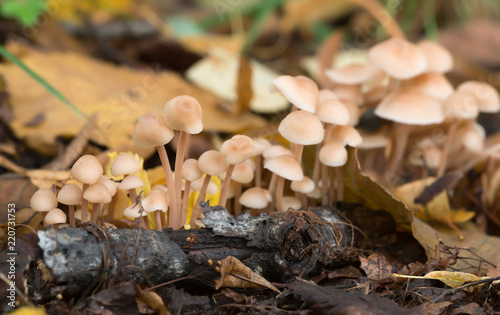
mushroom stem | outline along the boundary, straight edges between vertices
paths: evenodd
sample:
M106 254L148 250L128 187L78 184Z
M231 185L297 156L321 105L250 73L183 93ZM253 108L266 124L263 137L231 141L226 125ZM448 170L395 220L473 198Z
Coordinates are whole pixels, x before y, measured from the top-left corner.
M395 173L399 164L400 160L403 158L406 146L410 132L412 126L405 124L395 123L393 131L394 133L394 145L389 160L386 171L386 174L392 177Z
M440 163L437 170L436 175L438 178L444 175L445 171L446 171L447 161L448 154L451 147L452 142L459 124L459 120L456 120L449 126L448 130L448 134L446 139L443 145L442 153Z
M281 212L282 210L283 200L283 196L284 184L285 178L280 176L279 176L276 187L276 210L277 212Z
M328 166L324 164L322 164L321 167L321 180L322 184L321 188L322 196L322 205L324 206L328 205L329 201L328 194Z
M275 190L276 192L276 184L278 179L278 175L276 173L272 173L272 175L268 186L268 190L272 197L272 199L271 201L265 209L264 211L267 213L272 212L276 203Z
M343 201L344 188L343 177L343 167L341 166L335 168L336 176L335 181L336 179L336 201Z
M161 216L160 216L162 228L166 228L167 226L166 217L165 213L161 213Z
M92 204L92 210L91 221L92 223L97 224L97 221L99 216L101 212L102 203L96 203Z
M146 216L142 216L142 220L146 229L150 230L150 227L149 222L148 215L144 215Z
M318 183L321 175L321 165L319 157L319 153L323 144L324 143L320 143L316 145L316 151L314 164L313 169L313 174L312 178L315 183Z
M155 218L156 230L162 230L161 217L161 215L162 211L160 210L156 210L155 213Z
M180 218L177 212L173 210L177 207L177 195L175 191L175 185L174 187L173 177L170 164L167 153L164 146L157 146L156 148L160 158L165 176L166 180L166 185L168 189L169 197L169 201L168 222L168 226L177 230L180 226Z
M177 148L175 164L175 176L174 180L175 190L177 197L177 203L175 208L171 208L171 211L176 212L178 216L181 216L181 203L182 181L182 171L184 158L187 144L189 139L188 137L188 133L184 132L185 131L180 131L178 143Z
M259 187L260 188L262 184L262 155L256 155L255 158L256 169L255 176L255 187Z
M224 181L222 185L219 201L219 205L223 207L227 206L226 205L228 192L229 192L229 188L231 180L231 177L236 165L230 164L229 163L226 173Z
M331 204L337 201L338 201L338 197L336 194L337 180L336 171L336 167L328 167L328 187L329 191L328 200L328 204Z
M48 212L42 212L42 220L44 229L46 229L48 227L50 226L46 223L45 218L45 217Z
M241 195L242 187L241 183L235 182L236 183L235 188L234 203L234 216L236 217L240 214L242 209L241 205L239 201Z
M75 215L74 214L75 210L75 206L73 205L68 205L68 209L69 219L70 224L72 227L76 227Z
M181 220L181 224L183 225L186 224L186 220L188 208L188 204L190 195L191 183L190 181L186 181L185 184L182 202Z
M300 163L299 164L301 163L303 150L304 149L304 145L302 145L296 144L295 147L294 155L296 160Z
M129 198L132 204L136 203L137 199L137 194L135 188L131 188L133 189L129 189Z
M88 214L89 204L87 200L86 199L82 199L82 204L81 219L81 223L89 222L88 221ZM83 194L85 191L89 186L89 184L83 184L82 191Z
M190 223L191 227L195 227L197 218L200 214L201 207L200 203L204 201L205 197L205 194L211 179L210 175L206 174L201 188L197 199L190 219Z

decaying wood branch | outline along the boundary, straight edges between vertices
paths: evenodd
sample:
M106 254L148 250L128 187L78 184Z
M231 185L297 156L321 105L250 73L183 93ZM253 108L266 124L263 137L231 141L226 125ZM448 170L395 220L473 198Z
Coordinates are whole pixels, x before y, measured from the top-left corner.
M338 265L352 259L355 248L359 246L366 240L349 219L334 208L320 208L307 211L295 211L269 216L264 214L256 218L244 213L236 219L227 212L225 208L203 206L206 228L187 231L174 231L170 229L159 231L132 229L102 229L94 225L88 225L80 228L50 229L39 232L39 246L42 250L44 263L53 276L56 283L76 283L80 285L89 284L97 278L107 278L121 275L139 282L152 285L166 282L191 274L199 274L203 272L214 274L214 267L207 264L208 258L215 261L231 255L239 259L245 264L271 281L280 281L287 277L312 274L324 267ZM378 226L391 224L386 215L383 220L379 222ZM374 214L380 219L380 212L365 211ZM376 222L370 221L369 226L377 226ZM356 215L351 215L352 220L357 221Z

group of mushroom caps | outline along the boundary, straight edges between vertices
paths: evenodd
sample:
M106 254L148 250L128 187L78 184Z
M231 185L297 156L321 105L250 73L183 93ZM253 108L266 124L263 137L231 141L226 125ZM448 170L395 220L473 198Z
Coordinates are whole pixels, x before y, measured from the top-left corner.
M103 174L103 169L95 157L88 155L82 156L74 165L70 173L83 185L65 184L56 195L50 189L41 189L34 194L31 204L33 210L47 212L44 223L51 225L66 222L65 213L57 207L58 203L68 205L69 223L75 227L75 206L81 205L81 222L87 222L91 202L92 210L91 223L101 223L102 207L111 201L118 188L129 192L130 206L124 210L124 216L131 218L144 218L142 225L148 228L148 221L144 216L154 211L156 229L167 227L175 228L203 226L200 202L204 200L207 192L216 193L218 188L211 180L212 176L223 178L218 205L226 206L229 197L235 199L230 210L237 216L244 207L253 214L264 212L306 208L320 200L323 206L343 199L344 186L342 167L348 160L347 146L363 149L385 148L385 173L394 173L408 151L407 144L413 145L421 154L415 163L423 162L440 176L446 171L449 156L459 150L480 151L484 146L484 130L475 121L480 112L492 113L500 110L500 103L497 91L489 84L477 81L463 82L455 90L443 74L453 67L452 55L438 43L424 40L415 45L401 38L391 38L376 45L368 50L368 64L351 64L340 68L326 70L325 75L331 81L322 89L309 77L283 75L274 79L270 86L270 92L281 92L292 105L292 110L279 124L278 131L290 144L289 148L273 143L263 137L253 139L244 135L236 135L222 143L220 150L207 150L197 159L187 159L190 137L203 131L201 104L193 97L185 95L176 97L166 103L163 109L163 116L153 112L144 114L137 122L133 134L134 145L143 148L156 148L163 167L166 185L155 185L147 196L138 199L135 191L145 184L139 177L131 175L141 169L140 163L128 154L120 154L112 163L111 174L126 176L119 184ZM361 135L356 128L362 112L371 109L389 125L380 133ZM424 141L419 126L442 126L448 132L443 141ZM307 145L316 145L316 156L313 168L305 175L302 161L303 149ZM175 131L179 134L173 174L165 147L174 137ZM200 192L188 222L188 201L193 189ZM283 196L287 180L295 196Z

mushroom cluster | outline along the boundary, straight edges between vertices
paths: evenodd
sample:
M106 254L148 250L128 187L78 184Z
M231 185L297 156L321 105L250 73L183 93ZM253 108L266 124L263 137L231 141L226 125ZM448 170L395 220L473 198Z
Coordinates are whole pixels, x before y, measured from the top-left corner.
M279 123L278 132L289 144L289 148L265 138L253 138L243 135L235 135L223 142L219 149L206 151L197 159L188 158L190 136L203 131L201 104L191 96L183 95L173 98L164 105L162 115L150 112L140 117L134 128L133 141L138 148L156 148L164 171L165 185L157 185L143 195L139 194L147 186L138 174L143 166L128 153L118 154L111 167L111 173L116 182L104 175L102 167L94 156L83 156L74 164L71 174L82 185L67 184L55 195L52 191L42 189L33 196L32 209L48 213L44 223L55 225L62 223L58 202L67 205L70 224L75 227L75 207L81 206L81 222L89 221L89 210L93 210L90 219L91 223L101 223L104 209L118 189L128 193L129 204L123 213L126 217L138 219L146 229L153 222L157 229L203 226L199 219L203 217L200 204L208 194L217 194L219 203L237 216L243 209L257 215L266 212L306 208L320 202L325 205L344 199L344 166L350 157L348 147L359 148L359 160L365 173L379 172L391 177L404 176L398 171L406 160L419 170L416 176L426 176L431 172L440 176L455 165L451 156L464 149L472 154L484 148L484 130L475 121L480 112L496 112L500 110L500 99L496 90L487 83L474 81L464 82L455 89L443 75L453 67L452 55L437 43L425 40L415 45L402 38L391 38L376 45L369 50L367 64L352 64L339 68L326 70L325 75L331 82L320 89L314 81L304 76L283 75L274 79L269 88L271 92L280 92L292 105L292 111ZM363 131L357 126L364 116L373 114L382 119L384 125L375 132ZM174 169L170 164L165 146L178 134ZM304 146L311 146L316 152L312 168L304 169ZM444 137L435 137L435 129L445 130ZM220 189L213 181L214 177L221 180ZM196 200L194 208L189 206L189 198Z

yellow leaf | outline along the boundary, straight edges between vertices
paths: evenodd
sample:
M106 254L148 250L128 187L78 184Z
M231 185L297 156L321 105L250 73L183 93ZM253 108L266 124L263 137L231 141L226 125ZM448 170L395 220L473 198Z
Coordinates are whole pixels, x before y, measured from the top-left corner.
M403 202L415 213L416 217L428 222L439 222L444 224L465 222L471 219L476 213L462 209L453 211L450 209L449 200L446 191L443 191L436 195L433 200L424 205L415 203L414 199L421 194L427 186L431 185L436 180L433 176L427 178L415 181L400 186L394 191L394 196Z
M433 271L425 275L424 278L430 279L434 279L439 280L443 282L447 285L451 287L456 287L462 285L467 282L479 281L480 280L489 279L489 277L479 277L473 274L469 273L460 272L440 271Z
M44 308L42 307L24 306L19 308L18 308L11 312L10 314L13 315L45 315L47 314Z
M393 274L394 277L408 278L427 279L431 279L438 280L453 288L457 287L469 282L473 282L481 280L490 279L490 277L479 277L473 274L469 273L461 272L439 271L428 272L425 276L411 276L407 275Z
M198 86L212 92L221 98L231 103L237 102L237 89L238 71L240 63L240 55L218 48L210 51L208 56L194 64L186 73L188 79ZM269 69L255 60L251 60L248 65L251 73L251 85L253 93L250 103L250 109L257 112L264 113L272 113L284 110L289 104L281 93L269 93L268 88L272 80L276 78L279 74Z
M218 100L215 96L192 86L176 74L153 69L143 70L131 69L92 59L82 55L71 53L43 53L25 47L21 58L24 63L62 93L84 113L89 116L98 112L97 122L98 130L93 130L90 139L98 143L113 148L131 139L135 123L140 116L147 112L155 112L160 113L165 102L181 94L188 94L196 98L202 106L204 130L232 133L251 128L259 128L266 125L263 119L249 113L235 118L217 106ZM17 66L3 62L0 66L0 71L5 78L11 98L14 118L11 125L17 137L24 139L28 145L43 153L55 155L57 151L55 139L58 135L73 136L85 125L87 121L62 104L44 88ZM42 119L36 126L25 125L41 114ZM18 43L16 48L23 47Z
M81 186L81 183L77 182L76 180L72 179L70 170L63 171L59 171L39 169L34 169L26 172L26 174L29 178L32 183L39 188L51 188L53 185L57 187L62 187L64 184L71 183Z
M57 20L76 24L83 24L82 17L92 17L94 23L99 22L104 22L115 16L132 15L134 2L130 0L104 0L82 1L71 1L49 0L47 4L48 8L53 8L51 12Z

